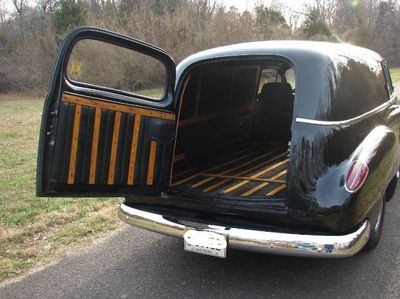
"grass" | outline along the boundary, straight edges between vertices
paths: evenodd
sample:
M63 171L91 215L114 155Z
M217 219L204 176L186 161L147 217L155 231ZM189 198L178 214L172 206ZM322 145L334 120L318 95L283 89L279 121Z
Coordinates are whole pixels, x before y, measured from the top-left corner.
M161 99L164 93L164 90L159 88L155 88L157 89L152 89L142 90L138 91L137 94L142 95L148 97L150 97L157 100Z
M36 266L48 263L65 254L65 252L92 242L98 237L122 225L117 218L117 207L122 199L86 198L35 198L35 178L38 137L43 100L37 98L6 95L0 95L0 281L19 275Z
M393 67L395 68L390 68L391 77L393 82L394 83L399 81L400 79L400 67Z
M35 177L37 150L37 144L43 100L33 97L10 95L0 95L0 281L19 275L36 266L48 263L64 255L66 251L73 250L91 242L121 225L117 217L117 207L122 199L90 198L35 198ZM400 67L390 69L393 82L398 82L400 78ZM156 96L159 91L153 90L146 95Z

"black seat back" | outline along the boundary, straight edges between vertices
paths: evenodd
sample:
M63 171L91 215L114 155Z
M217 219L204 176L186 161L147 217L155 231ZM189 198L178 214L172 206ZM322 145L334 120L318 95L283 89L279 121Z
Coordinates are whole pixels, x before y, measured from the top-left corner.
M294 99L292 87L288 82L269 82L264 84L260 93L258 96L258 101L256 109L255 132L255 138L261 141L274 142L288 142L290 138L291 132L290 128L291 126Z

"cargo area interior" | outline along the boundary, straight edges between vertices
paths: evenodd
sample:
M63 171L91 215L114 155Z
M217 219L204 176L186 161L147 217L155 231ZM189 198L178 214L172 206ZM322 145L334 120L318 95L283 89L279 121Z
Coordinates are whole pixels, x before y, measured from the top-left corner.
M240 199L282 199L286 197L288 160L295 87L294 69L286 62L281 60L247 61L209 63L191 70L182 93L172 174L171 186L186 193L200 195Z

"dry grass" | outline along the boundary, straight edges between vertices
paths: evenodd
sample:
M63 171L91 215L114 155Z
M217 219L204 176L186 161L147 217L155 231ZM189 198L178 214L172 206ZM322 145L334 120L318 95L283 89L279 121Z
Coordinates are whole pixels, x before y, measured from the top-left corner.
M105 233L122 225L117 218L117 206L121 199L81 198L83 199L41 198L35 197L35 178L38 137L43 100L33 97L17 95L0 95L0 281L10 278L25 272L32 267L45 264L64 254L69 248L89 243Z
M394 83L398 82L400 79L400 67L393 67L395 68L390 68L391 77L393 82Z

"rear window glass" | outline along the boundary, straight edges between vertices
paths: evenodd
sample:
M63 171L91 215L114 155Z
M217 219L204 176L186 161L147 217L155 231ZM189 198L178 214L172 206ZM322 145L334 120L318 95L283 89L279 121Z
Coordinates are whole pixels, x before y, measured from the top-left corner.
M274 82L282 82L282 79L277 69L273 68L263 68L260 75L259 89L258 92L261 92L262 88L265 85L263 84Z
M349 60L344 66L343 65L337 78L338 82L331 82L331 88L333 92L332 105L331 113L328 120L343 120L353 118L363 114L377 107L389 99L383 71L381 64L377 61L375 65L368 65Z
M295 73L293 68L289 68L291 69L286 70L285 75L286 81L291 85L292 89L295 89L296 85L295 78Z

